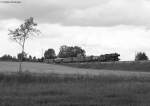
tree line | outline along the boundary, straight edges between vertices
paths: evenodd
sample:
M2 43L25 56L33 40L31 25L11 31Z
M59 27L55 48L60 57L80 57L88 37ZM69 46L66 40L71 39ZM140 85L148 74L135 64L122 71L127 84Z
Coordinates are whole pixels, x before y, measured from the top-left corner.
M72 47L74 46L69 46L63 45L62 47L61 45L58 55L56 55L55 50L51 48L45 51L44 55L44 59L49 59L62 58L77 57L85 57L86 55L86 51L80 47L78 46L76 46ZM103 54L99 56L99 58L102 62L109 61L117 61L121 60L119 58L120 54L116 53L111 53L109 54ZM138 61L143 60L147 60L149 59L145 52L139 52L135 55L135 59L133 60Z
M70 46L64 45L60 47L58 55L56 55L56 53L54 49L52 48L50 48L46 50L45 49L44 56L39 58L35 56L32 56L24 52L22 53L18 53L16 58L16 56L12 56L8 54L6 54L0 57L0 60L3 61L16 61L16 62L20 60L21 59L23 60L21 61L28 62L44 62L44 59L51 59L62 58L77 57L85 57L86 55L86 51L82 48L78 46ZM120 54L116 53L113 53L109 54L105 54L99 55L99 58L98 59L102 62L113 61L117 61L121 60L119 58ZM149 59L145 52L138 52L135 56L135 61L143 60L147 60Z
M63 58L68 58L72 59L70 60L71 62L73 58L71 57L77 57L78 59L82 59L77 61L81 61L85 56L86 58L86 51L82 48L78 46L71 46L63 45L62 47L61 45L58 55L56 55L55 50L51 48L45 51L44 55L44 59L48 59ZM113 53L109 54L105 54L98 56L94 56L92 55L87 57L90 57L84 60L88 61L99 61L103 62L110 61L117 61L121 60L119 58L120 54L116 53ZM68 60L70 59L66 60L66 61L70 61ZM92 58L95 57L97 58Z
M14 61L14 62L19 62L21 58L22 58L22 59L24 62L43 62L44 59L42 56L41 58L38 58L36 56L27 55L26 53L23 54L23 57L21 53L18 54L17 57L16 56L12 56L8 54L5 54L4 55L0 57L0 59L1 61ZM22 57L21 57L22 56Z

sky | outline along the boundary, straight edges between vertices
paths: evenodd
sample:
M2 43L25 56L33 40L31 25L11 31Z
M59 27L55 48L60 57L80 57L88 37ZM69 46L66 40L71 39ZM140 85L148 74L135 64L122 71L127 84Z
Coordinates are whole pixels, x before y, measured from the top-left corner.
M40 29L41 33L39 36L33 37L27 40L25 47L26 52L34 56L41 57L45 51L49 48L54 48L57 54L58 54L60 46L64 45L73 46L80 46L85 50L87 55L96 55L98 56L102 54L118 52L121 55L120 58L123 61L134 60L135 54L138 52L145 52L150 59L150 56L150 4L150 0L19 0L22 2L18 4L8 3L4 3L0 2L0 56L6 54L10 54L14 56L21 51L20 46L15 42L11 40L8 34L8 29L14 29L24 22L24 20L30 17L34 17L35 20L38 24L38 29Z

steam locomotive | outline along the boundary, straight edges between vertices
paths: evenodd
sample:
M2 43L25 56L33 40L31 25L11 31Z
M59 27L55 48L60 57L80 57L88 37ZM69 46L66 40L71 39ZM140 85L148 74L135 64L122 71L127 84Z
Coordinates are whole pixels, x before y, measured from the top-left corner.
M79 63L84 62L97 62L95 61L99 62L103 62L114 61L119 61L119 58L117 57L121 56L117 53L111 53L113 54L108 54L97 56L92 56L78 57L73 57L63 58L49 59L45 59L44 62L47 63L74 63L81 62Z

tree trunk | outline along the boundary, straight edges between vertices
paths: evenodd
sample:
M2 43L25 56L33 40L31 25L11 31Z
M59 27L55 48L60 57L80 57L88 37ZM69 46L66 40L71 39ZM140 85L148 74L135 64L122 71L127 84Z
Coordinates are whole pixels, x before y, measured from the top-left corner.
M23 53L22 51L21 56L19 62L19 73L23 72L22 71L22 65L23 57Z
M23 72L22 71L22 60L20 60L19 67L19 73Z
M19 68L19 72L20 74L23 70L22 69L22 65L24 54L24 44L23 44L22 49L21 58L20 59Z

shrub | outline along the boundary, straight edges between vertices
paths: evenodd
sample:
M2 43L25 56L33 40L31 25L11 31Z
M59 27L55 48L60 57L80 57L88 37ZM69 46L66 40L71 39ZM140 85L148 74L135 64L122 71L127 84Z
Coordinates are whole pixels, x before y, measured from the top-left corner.
M148 60L148 57L145 52L141 52L137 53L135 57L135 61L146 60Z

